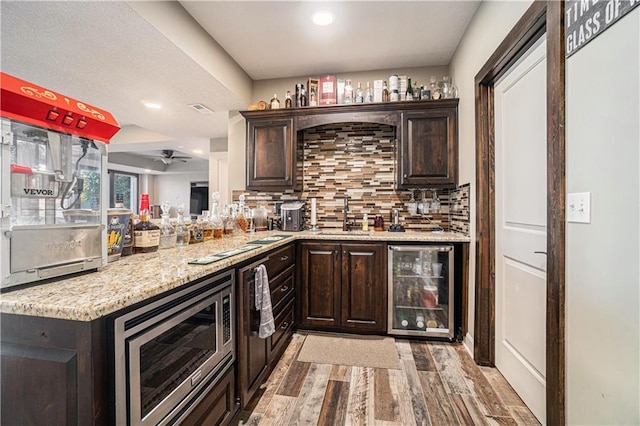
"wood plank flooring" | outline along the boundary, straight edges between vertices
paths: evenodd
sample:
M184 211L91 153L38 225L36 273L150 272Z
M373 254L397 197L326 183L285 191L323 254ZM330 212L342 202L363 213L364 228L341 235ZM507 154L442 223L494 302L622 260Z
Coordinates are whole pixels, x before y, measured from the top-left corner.
M245 412L241 413L240 425L399 425L540 425L536 419L502 376L495 368L477 366L462 345L437 342L413 341L398 338L395 342L401 364L401 369L389 369L299 362L297 357L306 337L303 331L294 334L290 343L275 369Z

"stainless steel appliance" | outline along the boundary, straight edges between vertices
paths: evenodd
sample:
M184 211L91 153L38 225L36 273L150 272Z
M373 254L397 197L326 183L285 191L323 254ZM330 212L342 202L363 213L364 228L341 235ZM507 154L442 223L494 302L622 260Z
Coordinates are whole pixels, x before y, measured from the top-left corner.
M281 207L281 227L283 231L300 231L304 230L304 209L305 203L301 201L297 201L295 202L291 202L283 203Z
M103 176L106 172L106 143L120 127L109 113L1 72L1 91L0 99L2 142L0 146L0 289L86 270L93 270L107 263L106 225L107 215L104 201L109 199L107 186L103 184Z
M442 337L452 339L454 335L454 250L452 245L427 245L413 246L389 246L388 265L388 289L389 293L388 334L415 336Z
M209 392L233 365L235 359L234 326L234 272L230 271L200 281L172 294L109 320L113 359L112 396L114 400L114 425L159 425L176 424L189 414L191 409Z

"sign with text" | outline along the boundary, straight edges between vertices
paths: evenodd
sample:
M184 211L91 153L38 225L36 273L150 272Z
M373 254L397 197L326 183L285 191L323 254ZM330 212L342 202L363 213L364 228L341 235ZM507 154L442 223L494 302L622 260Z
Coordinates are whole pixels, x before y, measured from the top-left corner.
M567 58L576 52L585 45L599 35L640 4L640 0L566 0L565 15L565 32L566 56Z

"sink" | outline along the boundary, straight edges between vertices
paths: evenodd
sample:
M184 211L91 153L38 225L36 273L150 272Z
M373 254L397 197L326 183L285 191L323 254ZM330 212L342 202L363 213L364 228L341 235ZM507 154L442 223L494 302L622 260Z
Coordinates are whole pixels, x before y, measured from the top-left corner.
M325 230L321 230L319 235L370 235L372 231L353 230L345 231L338 229L329 229Z

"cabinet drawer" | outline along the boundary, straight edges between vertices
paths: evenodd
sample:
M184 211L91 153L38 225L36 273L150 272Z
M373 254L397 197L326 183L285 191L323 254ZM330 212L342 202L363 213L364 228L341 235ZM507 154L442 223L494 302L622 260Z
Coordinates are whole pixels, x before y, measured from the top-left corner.
M270 352L273 353L278 351L280 344L286 340L286 336L292 332L294 321L294 309L295 303L293 301L288 305L276 316L274 321L275 325L275 333L270 338Z
M274 313L278 312L282 306L286 304L293 297L294 287L295 266L292 265L274 279L270 281L271 301Z
M293 243L289 245L276 250L268 255L269 259L267 262L267 269L269 278L273 277L275 278L278 274L289 266L294 264L295 258L295 247Z
M210 425L220 425L229 424L236 410L235 399L235 370L233 366L197 405L182 422L181 425L185 426Z

